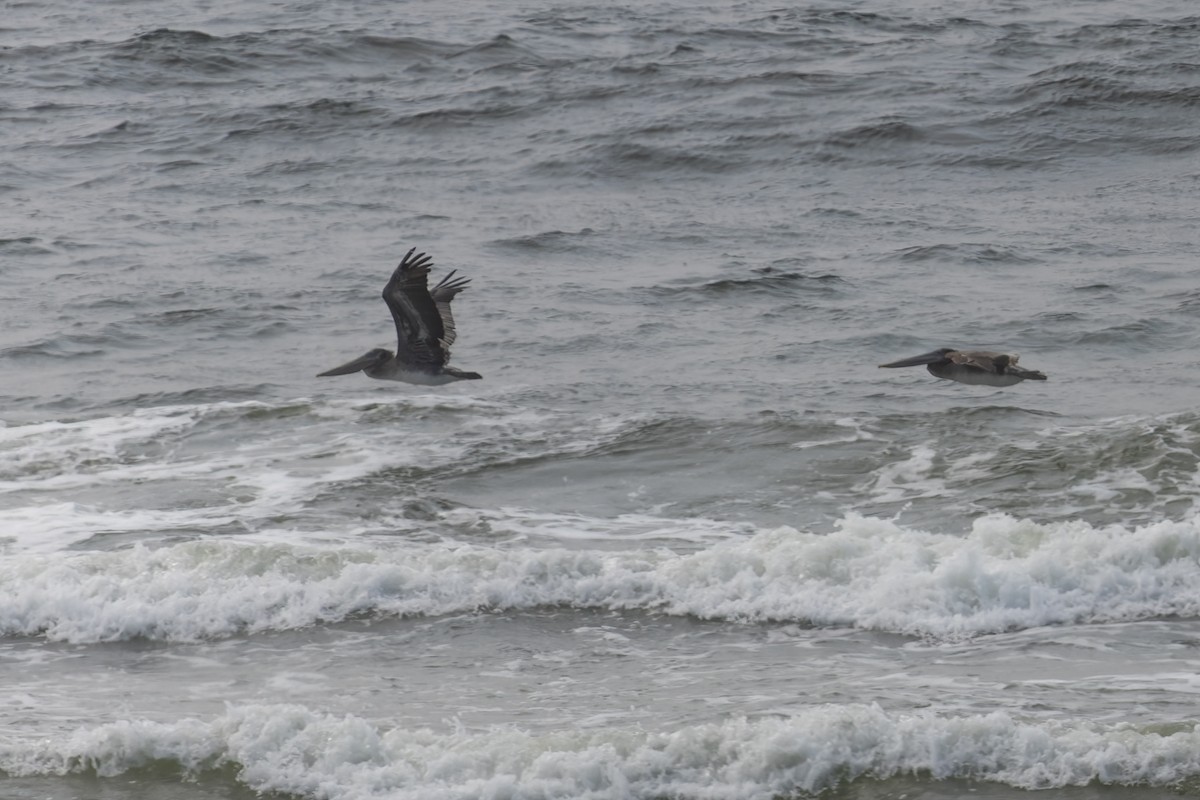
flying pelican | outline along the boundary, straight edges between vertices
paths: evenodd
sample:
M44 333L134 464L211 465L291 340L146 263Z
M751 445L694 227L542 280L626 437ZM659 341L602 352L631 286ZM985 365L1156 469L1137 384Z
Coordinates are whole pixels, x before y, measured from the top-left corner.
M882 368L891 368L927 365L928 371L936 377L976 385L985 385L1001 387L1014 385L1024 380L1047 380L1046 375L1039 371L1026 369L1016 366L1019 356L985 351L962 351L951 348L941 348L928 353L879 365Z
M462 371L446 366L450 347L456 339L456 329L449 305L456 295L465 289L470 280L462 277L452 281L455 271L448 274L430 290L427 284L432 259L424 253L415 253L414 247L404 257L383 289L382 296L394 319L398 341L396 354L379 347L350 362L322 373L318 377L343 375L361 371L371 378L400 381L424 385L441 385L460 380L482 379L479 373Z

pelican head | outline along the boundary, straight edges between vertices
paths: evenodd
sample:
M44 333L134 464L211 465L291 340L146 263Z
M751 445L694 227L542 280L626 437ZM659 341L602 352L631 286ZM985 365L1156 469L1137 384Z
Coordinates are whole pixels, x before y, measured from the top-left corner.
M344 375L364 371L369 375L375 370L393 358L393 352L382 348L377 348L371 350L362 356L347 363L316 375L319 377Z

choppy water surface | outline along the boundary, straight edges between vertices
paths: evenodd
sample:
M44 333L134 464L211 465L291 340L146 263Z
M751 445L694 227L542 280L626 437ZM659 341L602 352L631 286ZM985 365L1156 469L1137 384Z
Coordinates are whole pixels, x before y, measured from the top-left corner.
M388 798L1015 798L1031 788L1054 800L1193 796L1200 785L1200 422L1193 374L1200 300L1196 282L1198 19L1188 3L809 5L663 3L637 5L440 3L8 4L0 31L0 185L7 221L0 235L0 371L0 795L21 798ZM379 291L397 259L414 245L474 280L457 302L456 364L486 379L434 389L314 375L392 338ZM1011 350L1051 380L997 391L875 365L946 345Z

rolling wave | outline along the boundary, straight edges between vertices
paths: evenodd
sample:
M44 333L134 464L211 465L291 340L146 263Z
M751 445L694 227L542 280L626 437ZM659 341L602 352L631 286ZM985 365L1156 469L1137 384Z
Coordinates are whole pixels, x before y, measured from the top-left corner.
M512 729L442 733L399 725L388 728L361 717L324 714L293 705L233 705L222 715L207 721L193 718L169 723L133 720L77 729L69 734L0 745L0 772L13 776L90 774L102 777L135 776L167 761L193 777L232 768L239 782L257 792L345 800L428 798L452 799L577 797L612 798L702 797L753 800L814 795L862 782L912 776L927 780L969 779L1034 790L1101 784L1116 787L1173 787L1200 776L1200 731L1184 725L1170 731L1072 721L1029 723L1003 712L953 718L932 713L894 714L868 704L811 707L786 718L734 718L657 733L639 729L579 730L536 736Z
M0 580L8 588L0 601L0 632L74 642L121 641L138 638L187 641L337 622L360 616L428 616L470 611L510 612L556 605L584 609L636 610L749 623L780 622L861 628L917 636L954 639L1047 625L1200 616L1200 600L1192 589L1200 579L1200 519L1131 529L1074 524L1042 525L1001 516L982 518L963 536L930 533L882 520L848 516L833 534L816 534L781 528L728 539L686 554L667 549L573 549L519 546L405 542L402 546L304 546L220 538L96 553L11 556L0 567ZM578 528L587 520L541 518L511 523L509 532L558 524ZM276 531L272 538L287 540L287 531ZM645 527L644 519L625 524Z

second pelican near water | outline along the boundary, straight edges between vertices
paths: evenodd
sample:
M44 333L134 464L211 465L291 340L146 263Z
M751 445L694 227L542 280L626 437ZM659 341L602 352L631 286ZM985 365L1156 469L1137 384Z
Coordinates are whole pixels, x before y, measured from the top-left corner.
M942 348L924 354L879 365L882 369L926 365L929 372L937 377L969 384L1001 387L1010 386L1026 380L1047 380L1046 375L1040 371L1025 369L1017 366L1019 356L987 351L962 351L952 348Z

